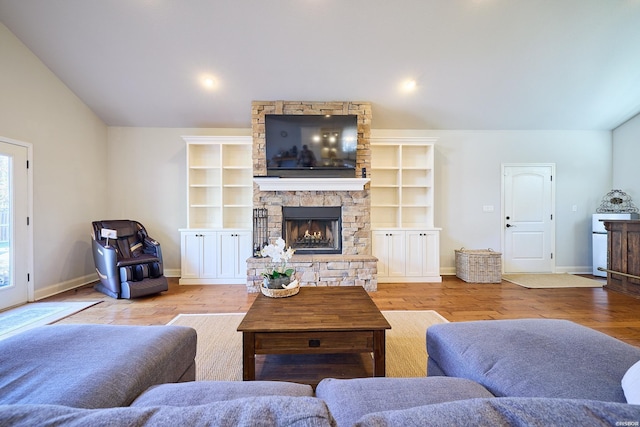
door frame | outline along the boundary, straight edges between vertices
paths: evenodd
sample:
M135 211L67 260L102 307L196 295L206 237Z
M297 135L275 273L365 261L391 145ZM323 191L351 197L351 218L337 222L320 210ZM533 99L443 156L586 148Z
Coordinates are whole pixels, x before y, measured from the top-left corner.
M505 193L505 168L510 167L550 167L552 179L551 182L551 204L550 209L553 220L551 222L550 248L553 255L550 266L552 274L556 272L556 261L557 257L556 248L556 219L557 219L555 211L556 205L556 163L502 163L501 166L501 246L503 249L503 258L506 246L505 237L506 231ZM503 259L502 266L502 273L505 272L505 263Z
M27 161L29 166L27 169L27 194L26 198L27 202L27 215L29 219L29 226L27 227L26 244L25 251L27 255L26 269L29 276L29 280L27 280L27 301L32 303L35 299L35 291L34 263L33 226L34 222L33 211L33 144L1 136L0 137L0 142L14 145L26 148L27 152Z

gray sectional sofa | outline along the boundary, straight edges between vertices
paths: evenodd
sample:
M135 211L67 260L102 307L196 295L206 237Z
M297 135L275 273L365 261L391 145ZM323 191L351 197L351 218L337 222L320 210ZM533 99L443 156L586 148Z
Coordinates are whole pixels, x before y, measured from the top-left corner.
M175 326L58 325L40 327L0 342L0 426L105 425L149 426L206 425L350 426L465 425L640 425L640 405L626 403L633 390L622 387L621 382L630 375L640 358L640 349L571 322L552 320L510 320L451 323L435 325L427 330L428 376L417 378L324 379L314 391L310 386L286 382L223 382L195 381L196 335L194 329ZM635 384L635 378L628 378L627 384Z
M443 375L470 379L484 386L496 397L542 397L583 399L627 403L621 384L622 379L628 369L640 360L640 349L613 338L605 334L566 320L544 319L519 319L452 323L431 326L427 335L428 371L429 376Z
M54 325L38 327L0 341L0 404L51 404L82 408L103 408L128 406L143 392L151 386L167 383L195 380L196 331L191 328L172 326L120 326L96 325Z
M316 396L324 400L339 425L403 426L408 425L486 425L490 426L513 425L640 425L640 397L629 398L635 393L634 386L640 392L640 349L591 329L566 320L538 319L521 319L444 323L431 326L427 331L427 377L406 379L378 378L343 380L325 379L317 387ZM628 387L623 389L624 378Z
M429 397L428 404L407 409L385 411L361 416L358 422L368 425L582 425L605 425L609 426L640 425L640 349L599 332L566 320L544 319L518 319L447 323L434 325L427 330L427 381L443 378L470 381L476 391L458 382L459 390L450 389L449 402L433 404L433 396L422 394ZM477 391L478 386L495 397L487 398ZM475 398L466 398L470 394L478 393Z

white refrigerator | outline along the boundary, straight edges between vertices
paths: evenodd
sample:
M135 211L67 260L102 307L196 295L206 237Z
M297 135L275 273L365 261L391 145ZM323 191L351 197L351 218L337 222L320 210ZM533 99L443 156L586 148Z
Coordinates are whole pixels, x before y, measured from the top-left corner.
M634 213L598 213L592 215L592 260L593 270L592 274L595 276L606 277L608 273L598 270L598 267L607 268L607 232L605 229L603 220L611 219L616 220L638 219L638 214Z

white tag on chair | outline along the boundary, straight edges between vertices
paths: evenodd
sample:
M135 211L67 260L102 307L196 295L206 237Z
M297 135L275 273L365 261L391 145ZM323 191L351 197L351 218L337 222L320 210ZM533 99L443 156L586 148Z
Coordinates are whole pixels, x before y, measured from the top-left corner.
M102 228L101 231L101 237L106 238L106 247L109 247L109 239L117 239L117 230L112 229Z
M116 239L117 237L117 230L102 228L101 231L101 237L106 238Z

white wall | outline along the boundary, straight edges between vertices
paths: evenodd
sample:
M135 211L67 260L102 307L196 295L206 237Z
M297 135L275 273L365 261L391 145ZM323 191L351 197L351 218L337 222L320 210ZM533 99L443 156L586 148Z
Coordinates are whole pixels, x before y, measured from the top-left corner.
M640 155L640 113L634 117L618 127L613 132L613 183L612 187L623 191L630 195L636 207L640 207L640 175L639 171Z
M106 155L107 129L105 124L58 79L53 73L2 24L0 26L0 135L33 144L34 208L34 270L33 275L36 299L82 283L95 277L90 245L91 219L102 216L106 207L106 199L102 196L106 191L106 173L101 161Z
M180 136L203 135L227 135L248 136L252 134L250 129L131 128L127 127L110 127L108 134L108 155L110 167L119 171L109 174L109 198L108 217L113 218L124 218L136 220L144 224L149 234L161 243L166 275L180 276L180 238L178 229L187 227L186 162L186 143Z
M589 272L591 264L590 216L598 205L601 198L611 188L611 133L578 131L407 131L373 130L375 137L390 134L401 136L437 136L435 165L436 169L435 217L436 225L443 228L441 243L441 265L444 273L452 273L454 269L454 250L461 247L501 249L501 163L556 163L556 264L558 271ZM129 217L140 220L162 244L166 267L176 274L179 268L180 254L178 229L186 226L186 150L181 135L251 135L248 129L109 128L109 158L112 165L126 160L132 164L127 173L110 174L109 187L109 213L111 217ZM494 213L482 213L483 205L494 205ZM577 212L572 211L573 204L577 206Z
M373 130L372 135L379 136L387 134L402 136L431 136L439 138L435 148L435 225L442 228L440 249L442 274L451 274L455 271L454 250L463 247L470 249L490 248L501 252L502 221L501 216L501 164L506 163L556 163L556 268L558 272L589 272L591 268L591 215L599 204L601 197L611 188L611 132L571 131L406 131ZM494 213L485 213L482 208L486 205L494 206ZM577 205L577 212L572 211L573 205Z

